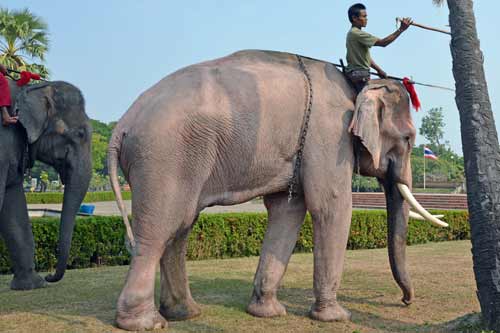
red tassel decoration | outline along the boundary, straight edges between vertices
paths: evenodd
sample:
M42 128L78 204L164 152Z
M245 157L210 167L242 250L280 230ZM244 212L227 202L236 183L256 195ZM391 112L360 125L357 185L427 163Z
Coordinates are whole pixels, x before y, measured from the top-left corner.
M408 92L409 93L412 105L415 109L417 111L420 109L421 105L420 101L417 94L413 84L411 82L409 78L405 77L403 79L403 84Z
M38 80L42 79L41 78L39 74L33 73L26 71L22 71L20 74L20 78L16 83L19 87L23 86L29 83L31 79Z

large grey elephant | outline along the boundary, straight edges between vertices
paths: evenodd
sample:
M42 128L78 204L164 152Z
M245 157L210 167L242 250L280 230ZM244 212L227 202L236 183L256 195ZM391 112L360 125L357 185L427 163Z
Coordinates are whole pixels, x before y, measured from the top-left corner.
M336 300L340 282L351 219L351 179L354 168L365 175L377 177L384 186L388 204L389 254L393 275L403 292L403 302L412 303L414 292L406 269L405 256L408 210L399 188L411 200L410 154L415 137L415 130L410 113L407 92L400 83L390 80L373 80L357 97L343 75L330 63L285 53L255 50L238 52L226 57L187 67L169 75L140 96L116 125L109 147L108 159L111 182L127 225L127 217L118 187L117 170L119 164L131 186L133 225L127 229L134 254L124 287L118 299L116 322L119 327L130 330L164 327L167 319L179 320L197 316L201 311L191 296L186 273L185 257L188 234L202 209L209 206L238 204L262 195L269 215L269 222L255 279L253 295L247 310L253 315L267 317L286 314L276 295L307 210L312 215L314 230L314 293L316 300L309 313L312 318L324 321L349 319L350 315ZM312 97L312 106L299 176L298 195L288 202L288 185L293 174L304 116ZM160 313L155 309L154 296L155 272L159 262L161 271ZM300 66L300 58L304 62L305 70Z
M9 251L14 275L11 285L12 289L26 290L45 286L47 282L34 271L34 242L28 215L26 200L23 191L23 177L25 170L38 160L54 167L60 175L61 181L65 184L63 206L61 218L56 271L54 275L48 275L45 279L50 282L56 282L63 277L67 264L76 214L87 190L91 176L91 127L84 109L84 99L79 89L67 82L45 82L20 88L11 80L9 84L11 91L14 111L18 112L19 122L14 125L0 127L0 234L3 238Z

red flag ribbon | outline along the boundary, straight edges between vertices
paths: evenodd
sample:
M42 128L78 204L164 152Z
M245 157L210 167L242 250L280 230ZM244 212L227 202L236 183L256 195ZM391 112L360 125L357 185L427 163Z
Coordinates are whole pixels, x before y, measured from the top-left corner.
M405 77L403 79L403 84L408 92L409 93L412 105L415 109L417 111L420 109L421 105L420 101L417 94L414 86L411 82L409 78Z
M29 83L31 79L38 80L42 79L41 78L39 74L33 73L26 71L21 71L20 75L20 79L16 81L17 86L21 87Z

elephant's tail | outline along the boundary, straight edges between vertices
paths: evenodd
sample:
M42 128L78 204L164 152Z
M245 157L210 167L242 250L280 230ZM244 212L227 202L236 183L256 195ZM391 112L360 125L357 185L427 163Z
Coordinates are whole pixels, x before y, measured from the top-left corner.
M118 178L118 171L120 151L121 145L123 138L123 133L115 131L112 136L108 149L108 154L107 158L108 162L108 169L110 180L111 186L116 198L117 205L121 213L126 230L126 241L127 247L130 253L134 256L135 250L135 241L132 229L129 222L128 215L122 196Z

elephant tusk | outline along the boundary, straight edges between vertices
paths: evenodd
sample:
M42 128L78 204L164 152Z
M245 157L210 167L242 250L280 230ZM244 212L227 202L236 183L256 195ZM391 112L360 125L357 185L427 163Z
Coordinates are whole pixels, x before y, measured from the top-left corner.
M420 220L425 220L425 218L421 215L412 211L409 212L409 217L413 219ZM433 215L434 217L439 219L445 216L443 215Z
M432 215L420 205L406 185L397 182L397 186L401 194L412 208L419 214L427 220L437 226L444 227L448 227L448 224L440 220Z

